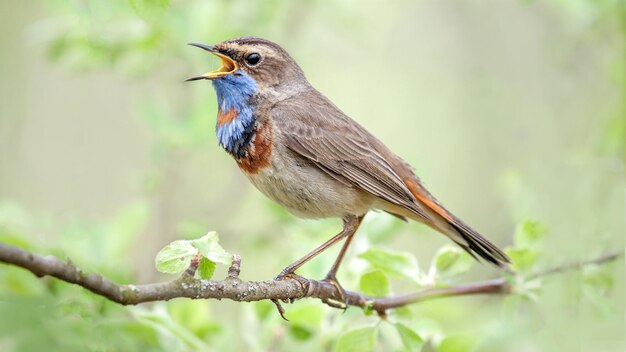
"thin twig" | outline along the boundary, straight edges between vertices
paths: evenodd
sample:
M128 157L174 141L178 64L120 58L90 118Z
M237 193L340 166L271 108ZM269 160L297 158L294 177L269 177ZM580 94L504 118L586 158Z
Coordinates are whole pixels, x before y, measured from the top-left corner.
M233 279L238 279L240 272L241 260L241 256L237 254L233 254L232 263L228 271L227 277Z
M184 275L188 277L194 277L196 272L197 272L200 262L202 258L202 254L198 251L198 252L192 259L189 266L183 274Z
M607 254L591 260L583 261L576 262L554 267L531 275L528 277L529 279L546 276L582 268L589 265L601 265L616 260L625 254L622 252L617 252L615 253Z

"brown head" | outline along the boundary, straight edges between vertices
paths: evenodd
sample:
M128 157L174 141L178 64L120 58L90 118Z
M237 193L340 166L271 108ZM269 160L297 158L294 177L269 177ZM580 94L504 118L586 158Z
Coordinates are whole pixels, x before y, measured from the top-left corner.
M254 37L241 37L224 41L212 46L194 43L188 44L204 49L217 56L221 59L221 67L217 70L212 71L199 76L188 79L188 81L204 79L213 80L231 75L244 74L254 79L259 92L272 93L281 95L296 88L308 85L302 70L290 55L281 47L277 44L265 39Z

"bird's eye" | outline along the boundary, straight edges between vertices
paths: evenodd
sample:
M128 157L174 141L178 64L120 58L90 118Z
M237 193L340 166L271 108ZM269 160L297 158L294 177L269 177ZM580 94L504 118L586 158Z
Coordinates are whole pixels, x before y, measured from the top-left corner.
M260 54L256 53L250 53L252 54L248 54L245 58L245 61L248 66L255 66L261 61L261 57Z

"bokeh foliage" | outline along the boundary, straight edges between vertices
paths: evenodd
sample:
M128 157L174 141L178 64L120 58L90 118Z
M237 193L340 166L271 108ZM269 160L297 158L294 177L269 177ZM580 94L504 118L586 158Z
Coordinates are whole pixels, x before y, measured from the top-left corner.
M185 259L194 254L194 241L211 230L219 230L224 250L243 254L243 279L266 279L337 231L337 222L301 222L270 202L241 191L244 178L236 178L216 145L213 131L215 104L208 85L184 86L178 82L217 63L183 44L192 40L212 43L235 36L252 34L272 38L286 45L304 67L310 80L329 94L397 150L448 198L464 198L496 235L513 260L515 292L512 296L445 299L397 309L384 322L372 313L349 308L344 314L309 299L286 306L290 323L282 321L269 301L250 304L181 300L124 308L82 290L50 279L38 279L17 268L3 267L0 271L0 350L106 350L203 351L207 350L356 351L509 351L590 349L623 351L624 274L620 264L587 267L580 271L539 279L531 275L550 267L623 248L623 206L619 210L626 154L626 6L619 0L587 1L521 1L506 5L470 1L414 4L405 0L383 7L372 2L336 1L172 1L164 0L90 1L49 0L26 31L29 45L40 47L40 55L53 66L78 77L113 75L138 89L125 112L146 133L148 162L135 172L135 194L100 215L73 213L60 217L58 211L23 204L6 187L0 195L0 240L41 253L71 258L84 269L99 272L121 283L160 279L151 263L158 250L179 237L190 241L176 243ZM339 276L344 286L376 296L406 292L428 286L449 285L499 274L495 270L476 264L465 253L435 237L426 229L378 213L369 215ZM408 14L442 5L445 13L480 13L460 25L473 41L452 45L480 52L483 35L498 41L477 19L506 10L516 11L524 25L548 16L559 29L546 29L551 47L534 48L541 54L524 56L538 61L525 65L545 74L544 62L554 62L559 75L546 84L551 89L566 84L570 72L583 70L581 82L608 94L582 98L574 88L564 88L542 105L547 90L524 91L524 76L513 82L496 78L500 66L521 65L503 52L515 52L513 40L504 41L500 51L490 54L512 60L485 66L459 55L470 73L460 78L436 61L436 53L404 44L416 29L399 26L395 22L432 24L425 17L407 18ZM379 116L402 100L419 101L434 118L413 115L408 107L392 110L390 121L407 125L390 127ZM305 276L322 277L334 259L330 252L303 268ZM445 118L460 112L448 109L450 99L470 116L508 114L504 118L464 121ZM420 131L428 128L449 133L449 149L429 148L437 142ZM223 275L224 252L205 267L204 277ZM18 117L1 115L0 127L19 125ZM106 140L109 158L121 157L114 140ZM514 140L487 138L510 129ZM433 40L435 49L455 35L444 34ZM551 116L552 111L577 112L577 117ZM211 165L194 170L196 177L183 172L193 164ZM478 95L466 97L455 92L457 85ZM483 97L494 106L467 102L477 96ZM500 207L481 212L481 203L497 203ZM431 92L426 100L416 81L420 80ZM387 78L371 80L372 67ZM99 92L115 107L117 96ZM483 183L463 184L477 174ZM564 165L548 165L545 161L565 160ZM180 268L161 266L162 271L179 272ZM473 142L469 155L458 151ZM452 166L434 171L439 162ZM79 104L71 96L64 105ZM591 68L576 63L589 59ZM571 103L571 110L554 106ZM489 152L492 161L477 155ZM521 30L512 23L505 29Z

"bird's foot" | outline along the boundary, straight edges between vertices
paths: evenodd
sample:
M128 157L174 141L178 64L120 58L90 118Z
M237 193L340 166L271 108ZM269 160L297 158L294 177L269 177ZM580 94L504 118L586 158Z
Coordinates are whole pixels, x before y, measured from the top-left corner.
M309 280L293 272L283 271L278 276L274 278L274 281L282 281L286 279L291 279L297 281L303 288L305 293L307 292L310 284ZM278 299L273 299L271 300L276 307L280 315L285 321L289 321L285 316L285 311ZM291 298L282 301L286 303L293 303L295 300L295 298Z
M287 319L285 315L285 311L280 302L278 299L271 299L271 301L276 307L282 319L286 320L284 321L289 321L289 319Z
M335 275L330 272L322 282L328 283L332 285L336 288L336 298L327 299L329 298L322 299L322 302L333 308L343 309L345 311L348 306L346 299L346 293L345 289L341 286L337 280Z
M310 284L309 280L293 272L286 272L284 271L274 278L274 281L282 281L286 279L291 279L297 281L302 287L305 291L306 292L307 291Z

